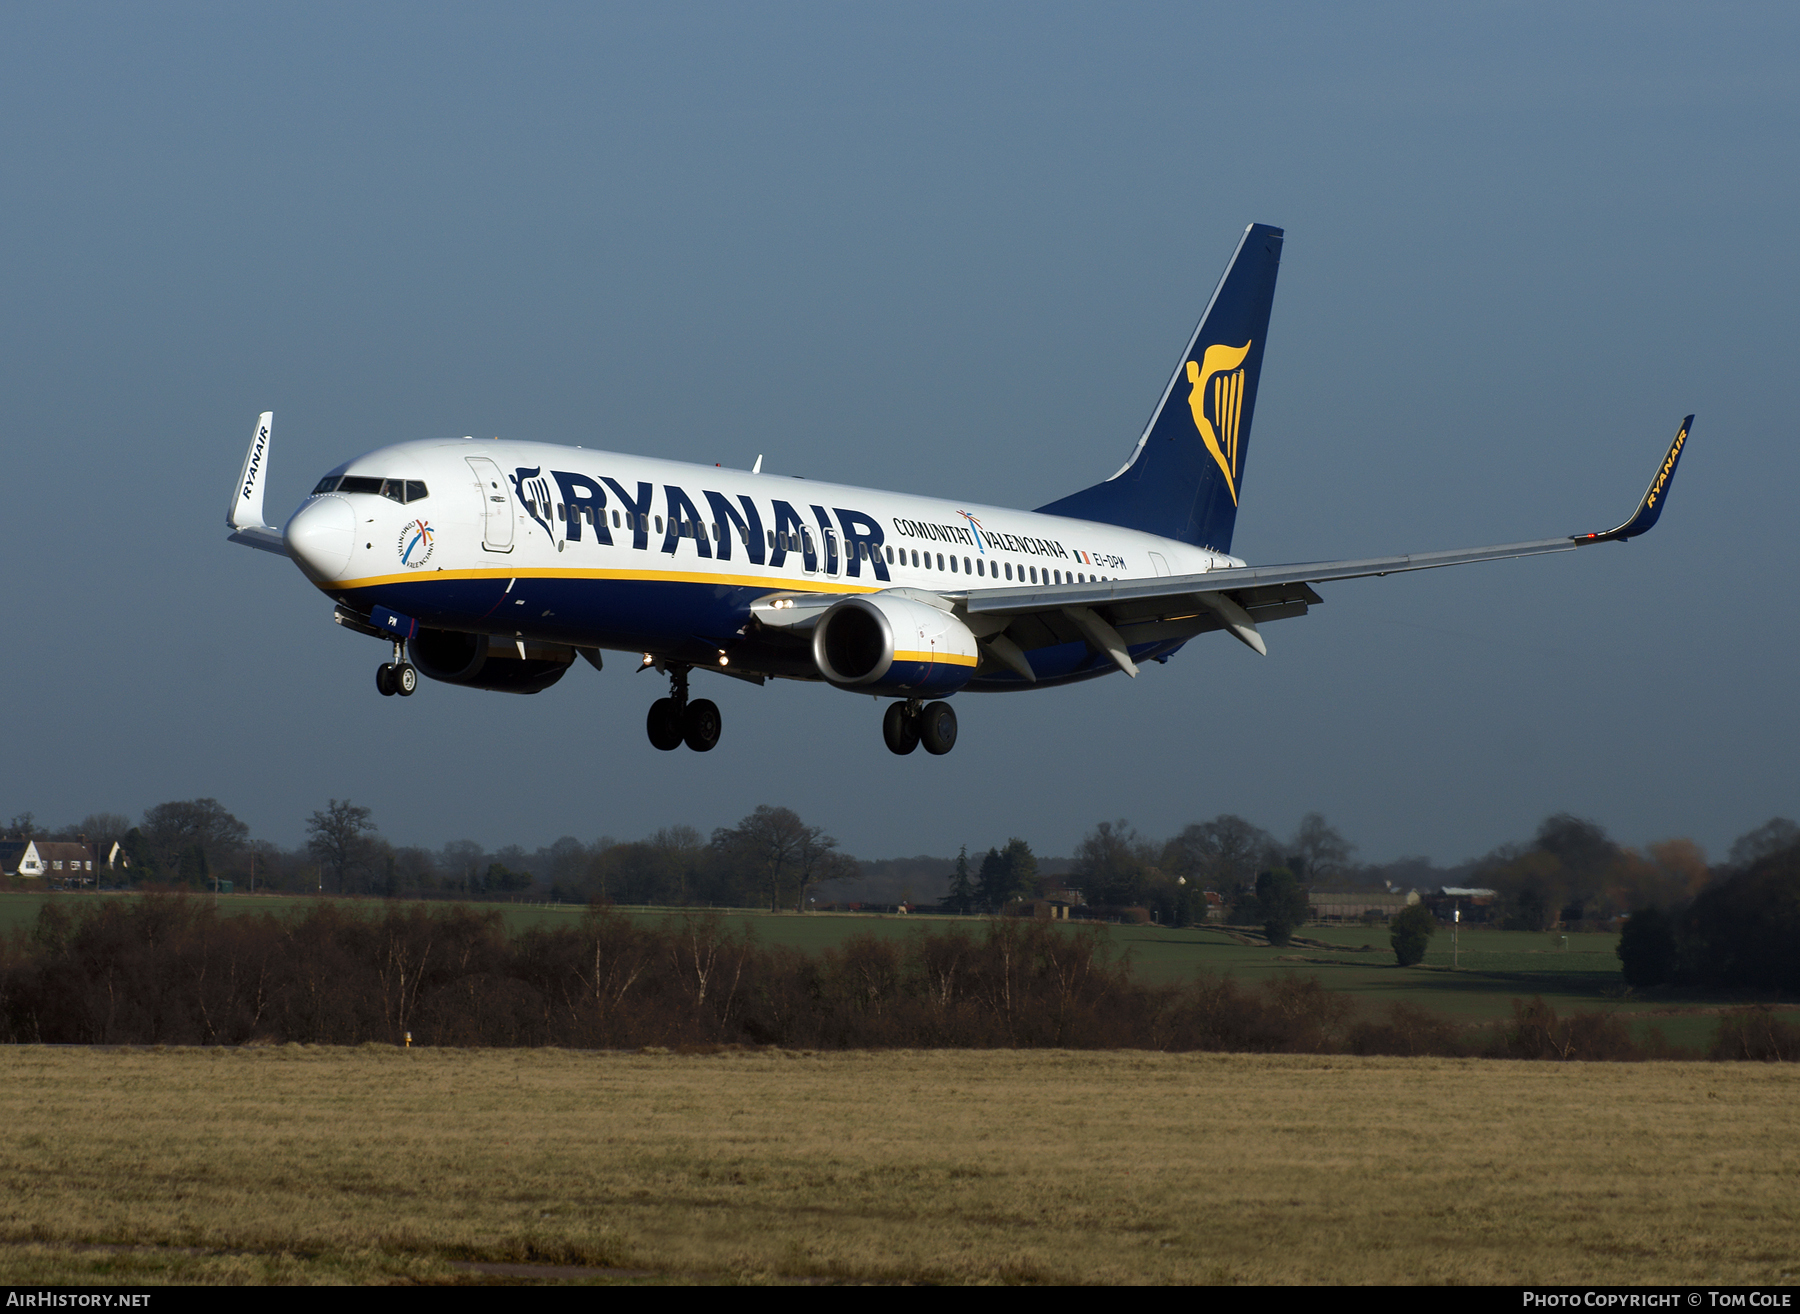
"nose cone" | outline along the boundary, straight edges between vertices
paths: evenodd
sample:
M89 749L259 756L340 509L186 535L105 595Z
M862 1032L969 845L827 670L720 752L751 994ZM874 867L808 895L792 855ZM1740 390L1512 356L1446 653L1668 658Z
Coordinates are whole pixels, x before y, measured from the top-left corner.
M333 495L324 495L311 500L294 515L284 530L284 540L289 554L310 575L319 580L336 580L343 575L351 559L355 526L354 510L346 499Z

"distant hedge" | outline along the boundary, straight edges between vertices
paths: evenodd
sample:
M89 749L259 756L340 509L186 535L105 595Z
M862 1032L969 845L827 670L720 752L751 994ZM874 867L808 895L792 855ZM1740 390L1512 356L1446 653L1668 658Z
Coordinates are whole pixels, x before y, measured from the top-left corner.
M924 932L896 940L863 935L819 954L761 946L714 914L694 914L647 926L599 905L569 925L506 935L499 913L462 907L390 906L373 918L327 902L287 916L218 916L209 902L154 894L135 899L45 905L31 935L16 935L0 953L0 1039L10 1043L117 1044L400 1043L407 1032L420 1045L609 1048L776 1045L800 1048L1056 1048L1465 1055L1570 1059L1652 1058L1612 1016L1580 1014L1562 1021L1541 1001L1517 1005L1511 1023L1471 1033L1413 1007L1396 1005L1386 1023L1352 1022L1350 1001L1308 977L1284 976L1254 990L1214 975L1177 987L1138 983L1098 929L1073 930L1017 918ZM1793 1057L1787 1034L1746 1030L1720 1057Z

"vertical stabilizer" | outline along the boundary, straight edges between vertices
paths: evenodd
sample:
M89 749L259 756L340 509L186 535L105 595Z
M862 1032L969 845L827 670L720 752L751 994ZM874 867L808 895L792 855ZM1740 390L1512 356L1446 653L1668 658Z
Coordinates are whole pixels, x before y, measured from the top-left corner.
M1281 229L1254 223L1247 228L1128 463L1110 479L1037 509L1045 513L1114 524L1229 552L1241 493L1251 426L1284 235Z

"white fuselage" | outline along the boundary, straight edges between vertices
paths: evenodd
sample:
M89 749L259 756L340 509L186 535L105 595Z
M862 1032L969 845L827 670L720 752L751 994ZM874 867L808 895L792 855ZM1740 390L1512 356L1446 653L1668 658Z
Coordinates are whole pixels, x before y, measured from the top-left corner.
M589 647L641 651L681 660L722 650L740 632L754 600L773 594L849 594L901 587L949 595L1044 584L1191 574L1243 564L1224 553L1110 525L982 505L550 444L462 439L413 441L376 450L339 468L297 510L284 531L291 555L322 590L365 614L376 604L438 627Z

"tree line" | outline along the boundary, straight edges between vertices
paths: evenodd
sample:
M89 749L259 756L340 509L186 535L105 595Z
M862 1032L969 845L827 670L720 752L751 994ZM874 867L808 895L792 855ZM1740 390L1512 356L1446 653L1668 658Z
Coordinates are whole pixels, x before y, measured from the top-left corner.
M1673 838L1637 849L1617 844L1599 824L1564 813L1548 817L1531 837L1446 869L1415 856L1381 864L1357 863L1354 845L1319 813L1309 813L1285 840L1232 813L1188 825L1166 841L1144 838L1126 820L1100 821L1081 839L1071 860L1043 860L1017 835L975 857L912 860L914 898L965 913L997 912L1011 902L1073 886L1092 909L1140 909L1164 924L1180 926L1204 920L1209 890L1221 897L1238 923L1298 925L1305 915L1272 917L1270 909L1304 907L1306 898L1321 891L1433 889L1444 884L1494 889L1493 920L1510 930L1608 926L1626 914L1652 909L1667 917L1696 903L1702 893L1766 857L1800 843L1800 825L1779 817L1740 837L1717 867L1691 839ZM128 866L112 875L123 884L207 888L215 879L268 890L470 900L520 898L688 906L723 905L805 909L821 887L851 891L864 869L822 825L807 822L790 809L766 805L707 836L691 826L671 825L639 840L561 838L532 852L515 845L491 851L467 839L435 849L394 845L381 836L369 808L335 798L309 817L306 844L289 851L258 838L214 798L158 803L136 822L101 812L52 834L38 831L29 812L13 817L12 834L72 839L84 834L103 860L116 840Z
M1537 1059L1635 1059L1677 1056L1654 1034L1637 1041L1617 1015L1579 1013L1564 1019L1540 1000L1519 1001L1507 1022L1468 1031L1412 1005L1396 1004L1382 1021L1355 1020L1349 998L1293 975L1253 988L1212 975L1176 987L1141 984L1098 928L1070 930L1020 918L949 924L896 940L863 935L817 955L763 946L713 912L637 920L597 903L571 924L506 934L498 911L465 905L389 904L366 913L353 905L326 901L287 915L219 915L207 899L150 893L141 899L45 903L30 934L16 933L0 950L0 1042L86 1044L412 1043L443 1046L561 1046L589 1048L768 1045L810 1048L1128 1048L1292 1053L1441 1054ZM1800 1031L1761 1009L1723 1019L1714 1058L1800 1058Z

